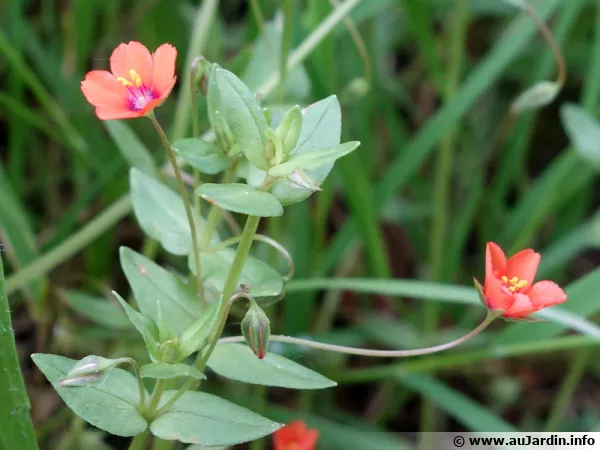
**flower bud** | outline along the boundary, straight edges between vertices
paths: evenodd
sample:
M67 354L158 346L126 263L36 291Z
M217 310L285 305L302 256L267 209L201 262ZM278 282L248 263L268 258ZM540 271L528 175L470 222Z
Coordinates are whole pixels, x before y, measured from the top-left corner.
M115 359L109 359L94 355L90 355L85 357L74 365L65 377L58 382L60 387L79 387L99 384L107 378L108 374L111 369L124 361L123 358Z
M159 353L161 362L170 363L178 362L182 359L179 355L179 345L178 338L177 338L163 342L160 346Z
M191 67L192 67L193 85L194 89L198 89L203 95L207 95L207 88L208 78L212 68L212 64L202 56L197 56L194 60Z
M287 112L278 127L276 128L275 133L279 138L282 143L284 156L288 156L295 147L299 138L302 126L302 113L300 107L296 105Z
M318 184L305 172L299 169L297 169L290 174L287 178L291 185L300 188L304 189L308 189L314 192L321 190Z
M251 306L241 323L241 330L246 342L259 359L263 359L268 349L270 333L270 322L264 311L253 301Z

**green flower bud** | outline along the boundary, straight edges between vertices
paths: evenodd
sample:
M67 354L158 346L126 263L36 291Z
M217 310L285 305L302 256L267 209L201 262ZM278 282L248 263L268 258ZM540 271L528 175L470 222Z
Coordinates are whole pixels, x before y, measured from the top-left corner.
M166 341L162 343L159 350L160 360L161 362L170 363L178 362L182 359L179 354L179 345L178 338L174 338L176 339Z
M283 151L283 155L285 156L289 155L296 145L302 128L302 112L299 106L295 105L292 109L288 110L278 127L276 128L275 133L279 138L282 143Z
M301 169L297 169L292 172L287 178L287 179L291 185L300 188L305 189L309 189L314 192L321 190L320 186L305 172Z
M208 78L212 68L212 64L202 56L197 56L194 60L191 67L193 78L193 88L199 90L203 95L207 95Z
M65 377L58 382L60 387L77 387L95 385L102 383L107 377L111 369L121 363L126 362L127 358L109 359L94 355L90 355L85 357L74 365Z
M252 300L252 304L241 323L241 330L246 342L259 359L263 359L268 349L270 333L270 322L264 311Z

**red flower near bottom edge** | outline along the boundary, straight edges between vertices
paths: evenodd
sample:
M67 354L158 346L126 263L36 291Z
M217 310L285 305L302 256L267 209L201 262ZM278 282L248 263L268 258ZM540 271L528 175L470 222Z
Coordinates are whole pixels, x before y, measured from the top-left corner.
M297 420L276 431L273 436L274 450L314 450L319 436L318 431L314 429L307 428L304 422L300 420Z

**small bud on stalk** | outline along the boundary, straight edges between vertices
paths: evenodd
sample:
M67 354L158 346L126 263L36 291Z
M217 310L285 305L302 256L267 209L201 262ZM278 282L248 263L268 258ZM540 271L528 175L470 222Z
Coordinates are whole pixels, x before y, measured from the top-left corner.
M241 326L242 333L246 342L259 359L263 359L268 349L270 334L270 322L264 311L252 299L250 308L242 321Z

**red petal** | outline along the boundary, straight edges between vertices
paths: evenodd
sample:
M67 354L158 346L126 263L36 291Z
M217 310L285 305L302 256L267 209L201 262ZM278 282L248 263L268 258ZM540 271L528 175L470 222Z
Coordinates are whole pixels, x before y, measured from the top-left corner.
M132 40L129 44L120 44L113 52L110 58L110 64L112 73L117 77L121 77L135 84L130 74L130 70L134 70L142 80L143 84L149 88L153 85L153 62L152 57L148 49L140 43Z
M530 297L533 304L539 308L551 306L565 302L567 299L566 293L555 283L551 281L540 281L533 285L528 292L528 296Z
M518 293L513 296L514 297L514 301L510 308L509 308L504 312L503 316L507 318L519 318L524 317L538 310L539 308L534 307L528 295Z
M299 450L314 450L318 439L319 435L318 431L314 429L306 429L304 436L300 441Z
M165 98L170 92L175 82L175 63L177 55L177 50L169 44L163 44L157 49L153 55L153 91L160 97Z
M514 295L509 292L501 281L492 275L487 281L486 286L484 289L484 293L487 305L490 309L499 309L506 310L514 303Z
M506 258L504 253L502 249L496 244L492 242L488 242L486 246L486 278L496 272L499 276L503 275L506 268Z
M108 71L95 70L86 74L85 78L81 83L81 89L88 102L95 106L100 106L114 108L124 108L128 103L130 93L128 89L124 86Z
M507 262L505 275L510 279L516 277L521 280L525 280L528 282L528 286L521 290L522 293L526 293L532 284L540 262L541 257L540 254L535 252L531 249L527 249L519 252L511 257Z
M98 118L102 120L114 120L132 118L137 118L143 115L139 112L135 111L125 108L113 108L101 106L97 106L95 111Z

